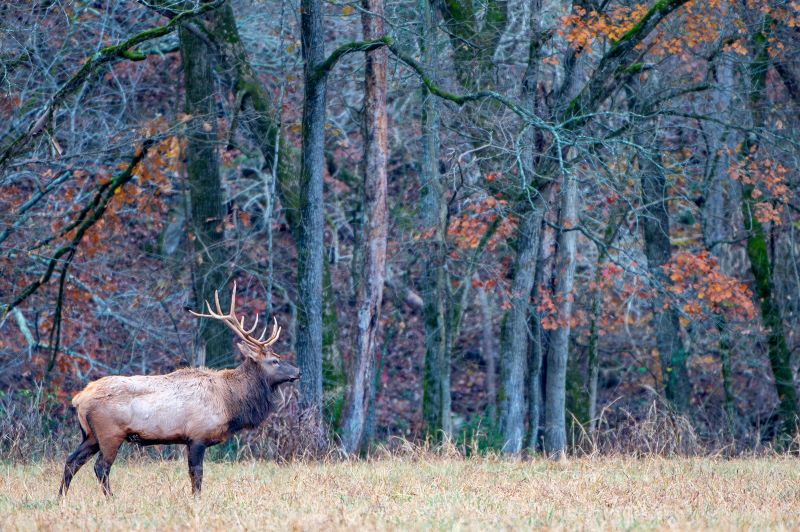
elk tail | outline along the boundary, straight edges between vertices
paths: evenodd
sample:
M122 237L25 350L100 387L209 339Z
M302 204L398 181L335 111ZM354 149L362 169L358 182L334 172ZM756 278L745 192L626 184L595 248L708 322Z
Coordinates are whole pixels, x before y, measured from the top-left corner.
M86 389L84 389L73 397L71 402L73 407L78 408L83 401L87 398Z

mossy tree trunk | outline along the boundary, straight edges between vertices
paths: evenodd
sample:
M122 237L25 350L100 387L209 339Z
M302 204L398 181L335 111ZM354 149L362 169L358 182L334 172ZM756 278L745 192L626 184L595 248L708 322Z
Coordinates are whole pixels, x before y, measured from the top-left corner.
M232 6L227 2L210 16L210 33L218 47L218 51L222 59L223 69L233 80L233 89L241 96L242 112L251 113L252 117L245 121L264 159L263 171L271 172L275 169L276 189L283 207L282 211L296 244L299 244L301 228L300 218L300 166L301 152L292 146L281 130L279 113L263 85L255 74L238 30ZM335 345L338 320L332 287L329 281L329 271L326 262L323 274L323 333L322 342L324 374L329 378L322 385L340 388L342 379L339 363L333 360L338 356ZM333 417L338 419L338 409L334 407ZM340 400L333 403L340 405Z
M779 413L780 425L778 431L781 438L791 438L797 434L800 412L791 363L791 354L788 348L783 326L783 319L780 306L775 296L773 281L773 272L764 227L754 213L756 200L753 196L754 184L744 184L742 191L742 200L741 204L745 227L748 232L746 249L760 306L762 321L766 333L768 355L775 382L775 386L779 402ZM754 130L760 130L765 124L766 86L766 78L769 67L768 40L769 19L765 16L761 29L754 34L752 39L753 59L750 63L750 104ZM756 135L752 132L743 144L741 153L745 157L758 153L758 143Z
M755 281L756 294L759 300L762 321L767 337L767 349L779 402L780 434L784 436L794 436L798 429L798 420L800 412L791 364L791 355L786 341L781 310L775 296L772 275L772 266L770 262L768 249L763 227L753 213L754 202L752 195L752 187L748 186L743 190L742 209L749 231L747 241L747 254Z
M182 26L179 30L180 49L183 63L185 96L185 112L192 116L187 125L187 172L189 184L190 208L189 230L195 253L192 264L195 308L202 309L206 301L213 301L214 291L219 289L227 300L224 288L227 278L224 242L224 227L225 207L217 154L217 133L212 70L212 55L206 42ZM218 320L199 319L200 339L195 363L212 367L224 367L234 364L229 330Z
M423 85L422 92L422 154L420 164L420 220L421 224L420 253L424 257L420 281L420 294L423 300L423 315L425 331L425 355L423 373L423 393L422 410L424 429L429 436L437 439L443 432L449 434L451 430L450 399L450 357L447 348L447 322L446 301L448 292L445 273L445 236L447 212L444 197L444 182L439 170L438 106L435 98ZM422 36L423 64L434 73L436 56L432 7L426 0L421 0L419 4L422 21Z
M284 208L284 215L296 241L299 237L300 225L300 205L299 198L300 152L290 144L280 130L280 116L264 86L255 74L238 30L231 2L227 2L210 15L210 33L218 47L222 61L222 70L232 78L234 91L242 96L241 101L244 111L252 112L254 118L246 122L264 159L263 171L272 172L273 168L277 168L277 190Z
M508 2L504 0L489 0L482 3L483 14L480 18L473 0L444 0L438 4L444 24L448 32L453 50L453 57L456 68L456 75L462 87L471 92L485 88L493 74L494 66L493 56L507 23Z

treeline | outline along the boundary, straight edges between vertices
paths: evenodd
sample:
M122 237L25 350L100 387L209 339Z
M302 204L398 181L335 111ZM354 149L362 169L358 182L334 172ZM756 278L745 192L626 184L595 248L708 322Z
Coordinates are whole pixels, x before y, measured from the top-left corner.
M219 322L192 319L182 307L198 309L237 280L245 298L238 308L276 317L288 330L277 351L294 357L303 374L295 395L303 417L351 454L392 433L435 440L478 436L507 453L544 451L550 457L630 428L629 420L660 419L667 428L739 450L771 442L785 448L798 435L797 312L800 284L797 253L800 8L795 2L670 0L653 3L472 0L324 3L320 0L258 4L220 1L3 5L0 197L0 381L14 393L41 383L62 404L85 382L105 374L164 371L182 365L234 366L233 338Z

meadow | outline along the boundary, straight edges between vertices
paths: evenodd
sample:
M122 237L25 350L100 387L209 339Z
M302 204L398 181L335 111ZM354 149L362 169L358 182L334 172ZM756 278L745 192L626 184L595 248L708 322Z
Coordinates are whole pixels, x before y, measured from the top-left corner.
M362 461L226 462L206 461L203 496L192 498L183 461L133 459L116 464L110 476L115 495L110 501L102 497L90 464L79 472L65 501L56 498L62 464L54 462L18 465L0 463L0 530L64 529L99 530L140 529L177 530L223 530L448 529L464 530L552 528L561 529L800 529L800 462L790 457L734 459L692 458L580 458L561 463L538 459L524 461L495 457L389 456Z

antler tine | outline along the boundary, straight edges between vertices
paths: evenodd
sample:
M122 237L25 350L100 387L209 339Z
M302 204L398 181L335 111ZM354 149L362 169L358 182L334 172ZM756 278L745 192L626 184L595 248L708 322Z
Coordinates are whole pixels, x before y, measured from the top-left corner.
M188 312L193 315L199 317L203 317L221 319L222 316L215 314L212 309L208 301L206 299L205 304L209 312L208 314L196 312L188 308Z
M249 333L253 332L245 329L245 317L237 318L235 312L237 285L234 280L231 296L230 308L225 320L238 336L247 343L253 344L253 340ZM220 308L219 302L217 298L217 307Z
M236 281L234 281L233 286L231 297L231 301L229 314L233 317L235 318L235 312L236 294L237 288Z
M264 336L265 336L269 326L268 327L268 323L264 328L258 340L259 342L260 343L264 341Z
M225 316L221 308L218 291L219 290L215 290L214 295L215 303L218 315L222 317L223 316ZM209 311L210 309L210 304L209 306Z
M273 329L269 339L264 342L264 346L269 346L273 344L277 341L280 334L281 330L277 323L277 319L273 316Z
M246 317L242 316L239 322L235 317L232 320L231 328L233 328L237 334L246 342L254 346L258 347L258 343L251 337L252 329L246 330L244 325Z
M271 345L275 343L279 338L280 334L282 330L282 327L279 326L275 332L273 339L271 340L270 341L267 345Z
M258 323L259 318L259 314L257 312L254 323L250 329L244 329L244 317L242 317L241 324L243 330L246 334L250 335L256 330Z
M216 313L212 308L210 303L206 300L205 304L209 314L195 312L191 310L189 312L195 316L216 319L221 321L234 331L239 338L254 347L268 347L276 342L282 329L277 325L277 320L273 315L273 325L272 332L267 340L263 340L269 326L267 324L258 339L251 335L257 328L259 320L259 315L257 312L253 325L248 329L245 325L245 317L238 318L235 313L236 295L237 286L234 280L231 296L230 310L226 313L222 312L218 289L214 291L214 298Z
M277 325L277 321L275 317L273 317L273 323L274 321L272 332L268 339L264 340L266 334L269 326L267 324L263 329L261 334L257 340L260 345L267 346L271 345L277 340L276 335L276 329L279 335L280 329Z

